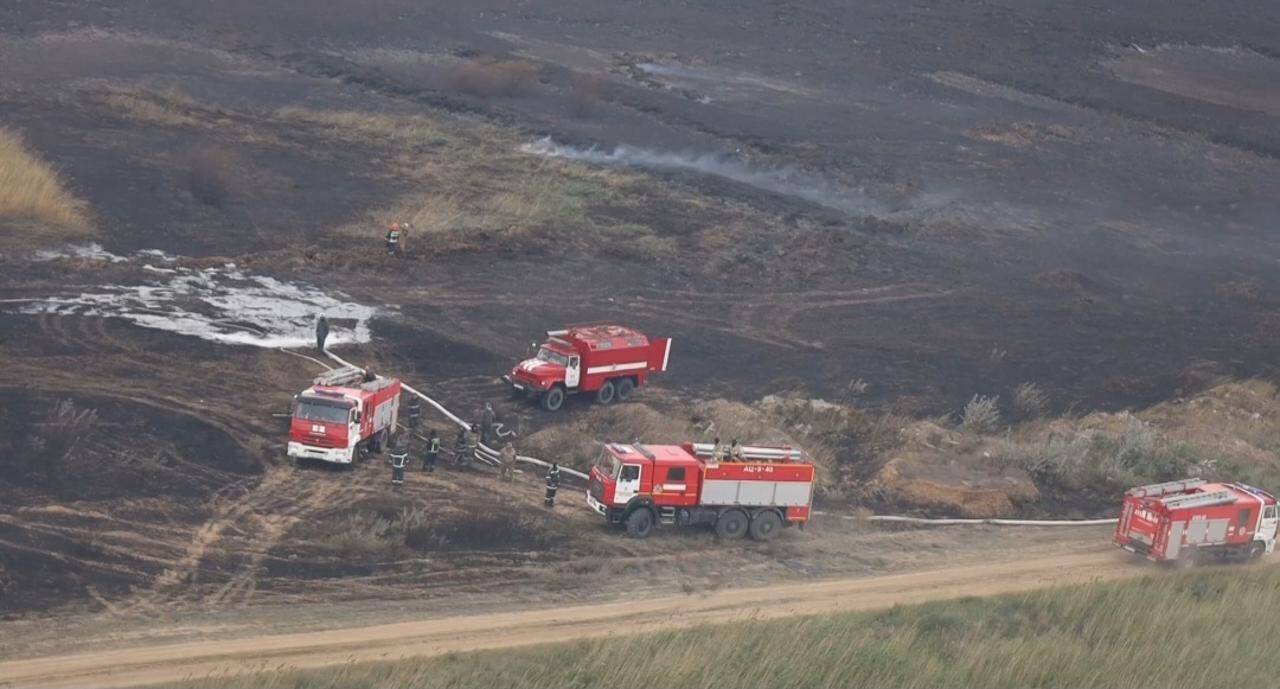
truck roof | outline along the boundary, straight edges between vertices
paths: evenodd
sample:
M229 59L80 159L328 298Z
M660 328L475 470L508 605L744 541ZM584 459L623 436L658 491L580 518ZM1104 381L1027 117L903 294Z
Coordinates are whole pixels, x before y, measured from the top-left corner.
M604 349L614 349L649 346L648 338L642 333L624 326L613 324L587 324L583 325L571 325L564 329L546 332L549 338L582 343L593 350Z
M642 461L649 460L664 464L678 465L682 464L693 465L699 464L698 460L679 445L654 445L609 443L607 446L614 455L620 460Z
M1265 505L1275 504L1276 500L1274 496L1264 490L1243 484L1207 482L1197 480L1186 482L1185 487L1169 486L1174 490L1154 491L1152 495L1133 495L1139 499L1150 504L1158 505L1168 511L1197 508L1236 503L1243 501L1253 504L1258 501ZM1136 489L1130 494L1153 488L1161 488L1164 484Z

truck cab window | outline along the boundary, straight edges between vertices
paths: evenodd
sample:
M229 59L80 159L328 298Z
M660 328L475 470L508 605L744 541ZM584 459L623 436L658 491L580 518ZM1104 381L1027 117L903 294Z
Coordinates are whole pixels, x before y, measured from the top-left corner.
M637 465L623 465L621 473L620 480L634 480L640 478L640 467Z
M1264 513L1264 518L1271 519L1276 518L1276 508L1273 504L1273 506L1266 506Z
M674 482L685 480L685 468L683 467L669 469L666 476L666 480Z

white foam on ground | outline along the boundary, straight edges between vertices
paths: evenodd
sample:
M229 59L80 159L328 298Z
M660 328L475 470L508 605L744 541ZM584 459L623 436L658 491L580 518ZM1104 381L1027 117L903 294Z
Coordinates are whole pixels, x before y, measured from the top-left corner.
M376 308L340 300L314 287L284 282L270 277L247 274L231 263L218 268L160 268L146 266L156 277L154 282L138 285L107 285L74 297L54 298L25 305L18 312L29 314L55 314L121 318L142 326L222 343L270 347L313 346L316 315L324 314L332 324L328 344L370 341L369 320L376 314Z
M129 261L127 257L117 255L106 250L99 243L90 243L83 245L69 245L57 249L41 250L34 253L32 259L39 262L50 261L62 258L72 258L104 261L114 263Z
M732 157L716 154L664 152L624 145L620 145L608 150L595 147L583 148L559 144L548 137L521 145L520 150L530 154L608 165L621 165L661 169L683 169L721 177L766 191L799 198L855 215L884 215L888 210L881 204L871 199L859 188L836 188L822 178L787 167L759 168L748 165Z

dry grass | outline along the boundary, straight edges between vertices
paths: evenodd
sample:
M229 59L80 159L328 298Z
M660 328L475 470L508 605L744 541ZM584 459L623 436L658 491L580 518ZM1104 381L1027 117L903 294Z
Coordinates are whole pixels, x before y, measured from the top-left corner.
M519 141L509 133L483 124L417 116L289 108L275 112L277 119L321 128L328 136L380 146L391 146L390 169L422 191L405 195L361 221L339 228L338 235L365 241L370 248L389 222L408 222L412 228L404 250L410 255L440 254L454 251L545 247L568 248L603 247L606 253L649 260L676 252L676 242L643 225L600 218L595 209L640 203L633 189L645 179L633 173L594 169L580 165L529 156L518 151Z
M98 96L102 102L123 115L142 122L172 127L200 127L208 125L208 121L200 115L201 107L184 94L175 90L156 92L139 90L110 89Z
M488 61L483 60L471 60L450 66L445 81L451 89L471 95L483 97L510 96L519 95L528 91L538 82L538 72L536 66L532 63L520 60Z
M71 241L87 238L91 233L87 205L69 192L57 172L27 147L17 133L0 127L0 224L19 223L30 228L30 236L53 241Z
M847 613L711 626L637 636L610 637L520 649L507 649L301 671L284 669L247 677L212 677L190 683L194 687L383 687L760 687L783 688L838 687L1270 687L1275 685L1274 647L1251 639L1271 639L1280 633L1280 571L1268 567L1148 577L1124 582L1063 587L1013 595L934 602L875 612Z

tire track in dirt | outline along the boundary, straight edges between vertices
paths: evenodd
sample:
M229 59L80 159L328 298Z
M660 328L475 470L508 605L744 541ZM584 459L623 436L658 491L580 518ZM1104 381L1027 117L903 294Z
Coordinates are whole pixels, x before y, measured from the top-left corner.
M172 683L190 677L255 671L268 667L314 667L364 661L427 656L482 649L515 647L624 633L643 633L698 625L870 609L956 597L1020 592L1053 585L1086 583L1152 573L1108 546L1046 557L863 578L721 590L703 595L626 600L599 604L444 618L365 627L163 645L0 662L0 682L31 687L120 686Z

